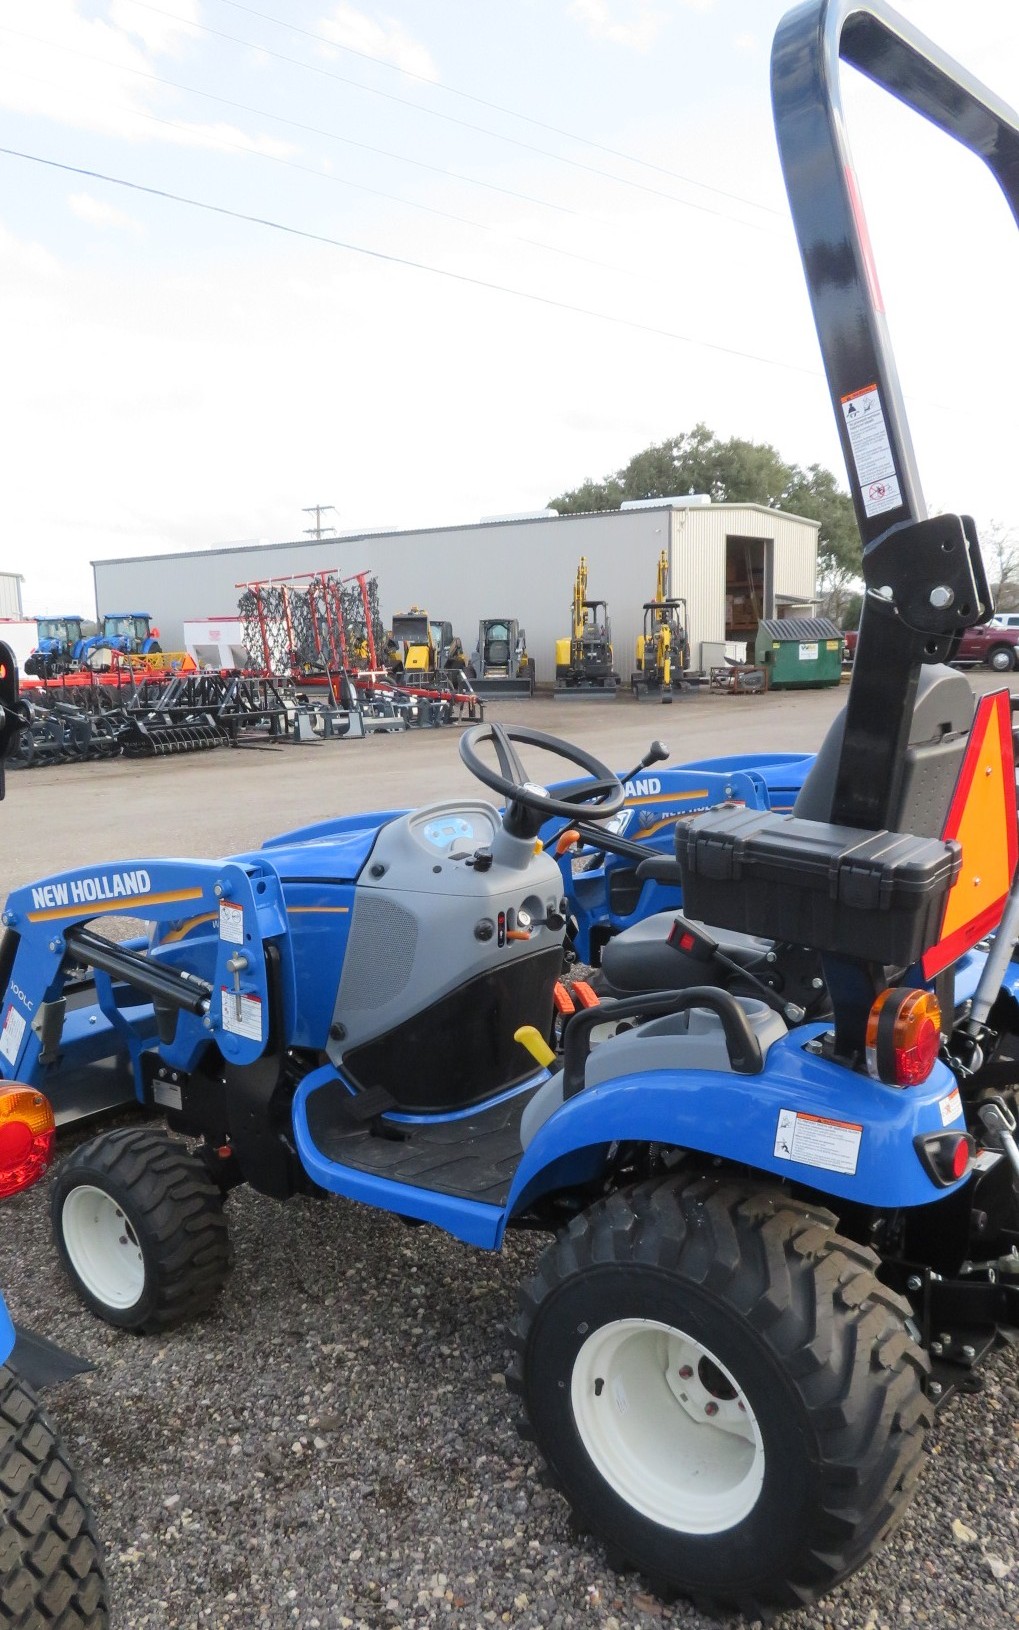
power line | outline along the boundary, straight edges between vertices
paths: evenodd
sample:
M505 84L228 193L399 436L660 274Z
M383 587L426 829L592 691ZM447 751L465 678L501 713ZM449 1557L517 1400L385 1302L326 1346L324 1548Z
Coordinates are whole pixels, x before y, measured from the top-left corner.
M58 41L48 41L0 22L0 30L51 49L55 46L67 54L170 88L232 109L268 119L293 129L380 156L521 201L580 219L585 217L583 213L569 206L552 202L487 181L382 148L260 108L222 96L125 64L113 64L107 59Z
M214 28L207 24L189 21L187 26L246 49L258 51L289 65L410 109L415 112L480 134L625 187L660 198L689 209L725 219L735 219L730 212L689 200L569 157L551 152L534 144L489 129L361 82L315 64L307 63L261 44ZM181 22L180 17L144 0L130 0L131 4L159 16ZM741 225L757 230L765 229L758 223L740 220Z
M817 370L776 358L771 358L674 331L666 330L632 319L576 305L548 296L512 287L311 231L105 173L0 145L0 154L195 208L228 218L265 227L292 236L392 264L425 272L457 282L648 334L745 360L818 378Z
M351 46L340 43L316 31L306 29L245 4L240 0L220 0L220 3L356 57L386 70L526 123L671 178L781 218L781 211L647 160L454 86L439 81Z
M523 236L502 227L460 216L452 212L348 179L276 154L261 152L248 145L217 134L216 144L270 163L285 167L335 185L339 185L484 232L570 259L604 271L631 277L639 275L636 271L599 260L576 251ZM104 103L105 108L118 107L132 116L172 129L188 132L194 129L192 125L135 109L124 109L122 104ZM22 72L19 78L59 89L54 83L40 76Z

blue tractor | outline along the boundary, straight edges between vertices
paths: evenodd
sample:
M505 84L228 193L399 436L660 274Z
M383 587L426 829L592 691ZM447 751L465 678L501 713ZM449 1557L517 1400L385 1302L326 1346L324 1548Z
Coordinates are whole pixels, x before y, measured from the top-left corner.
M81 643L78 659L80 666L110 666L118 656L157 654L162 650L158 637L159 630L153 627L150 613L130 613L106 614L103 619L101 631Z
M80 664L84 639L82 617L68 616L37 617L37 644L24 663L26 674L43 679L49 679L71 671Z
M78 1296L119 1330L160 1332L211 1307L229 1271L227 1197L242 1182L271 1197L341 1195L493 1250L511 1228L547 1231L547 1248L520 1292L508 1379L542 1455L582 1525L656 1585L753 1618L809 1602L855 1570L895 1526L915 1489L930 1421L1019 1314L1019 1065L1017 823L1008 695L974 701L966 680L946 666L963 631L994 611L971 520L927 515L860 215L839 95L839 61L847 61L984 159L1019 219L1019 118L877 0L809 0L780 24L771 64L778 143L864 546L865 601L849 696L787 814L742 796L675 823L673 854L627 854L638 883L682 889L683 915L669 910L635 949L633 926L602 947L609 999L555 1016L569 912L561 855L627 811L622 780L585 750L529 729L479 724L461 737L463 762L494 795L318 822L221 861L139 858L61 871L10 894L3 919L0 1075L48 1092L58 1113L119 1077L150 1118L90 1137L59 1166L51 1193L56 1246ZM814 957L815 1009L764 979L742 936L781 969L790 946ZM119 941L95 930L96 917L142 919L144 934Z
M108 1616L101 1555L92 1518L64 1446L39 1401L36 1390L88 1367L50 1343L14 1326L0 1292L0 1624L32 1630L60 1624L80 1630L107 1630ZM51 1106L40 1091L12 1081L0 1085L0 1203L32 1185L45 1173L53 1154L54 1118ZM4 792L3 763L26 719L18 701L17 670L12 650L0 642L0 799Z

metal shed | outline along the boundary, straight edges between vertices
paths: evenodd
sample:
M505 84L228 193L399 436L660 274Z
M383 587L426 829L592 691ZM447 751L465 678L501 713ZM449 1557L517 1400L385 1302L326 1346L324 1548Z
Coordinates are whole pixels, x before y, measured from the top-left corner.
M328 570L344 577L368 570L376 575L384 623L414 604L451 623L467 649L473 648L481 618L512 617L523 625L540 682L554 679L554 642L569 632L573 584L581 554L588 560L590 594L609 601L617 669L628 682L642 625L642 604L654 594L658 559L664 548L670 556L671 593L687 599L693 666L703 666L702 642L747 642L761 617L774 616L782 603L811 604L815 591L818 523L759 505L718 505L679 498L653 501L635 508L568 516L545 513L455 526L352 534L271 544L230 544L186 555L167 554L92 562L99 611L133 607L156 617L164 650L182 646L185 619L236 616L240 584Z

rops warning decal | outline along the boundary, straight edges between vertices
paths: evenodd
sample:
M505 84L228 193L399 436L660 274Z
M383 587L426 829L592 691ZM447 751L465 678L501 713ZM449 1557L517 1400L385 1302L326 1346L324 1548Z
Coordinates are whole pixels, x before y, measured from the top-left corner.
M841 406L855 464L859 487L866 515L870 517L902 506L901 492L877 385L871 384L841 398Z
M847 1122L786 1109L780 1109L773 1154L777 1158L849 1175L856 1174L863 1129L862 1124Z

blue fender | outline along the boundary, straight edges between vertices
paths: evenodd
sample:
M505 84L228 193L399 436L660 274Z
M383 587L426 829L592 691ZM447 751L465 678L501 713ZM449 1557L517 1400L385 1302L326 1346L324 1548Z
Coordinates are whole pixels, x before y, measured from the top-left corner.
M15 1334L14 1327L2 1295L0 1295L0 1363L5 1363L12 1351L15 1343Z
M652 1071L629 1074L589 1087L557 1108L529 1143L518 1168L505 1210L508 1219L561 1182L556 1169L583 1150L623 1142L658 1143L703 1153L810 1187L838 1199L887 1209L925 1205L955 1191L934 1185L911 1145L916 1134L965 1128L961 1101L953 1073L939 1061L923 1086L905 1089L888 1087L803 1050L805 1042L825 1028L804 1025L770 1048L763 1073L753 1075L698 1070Z

